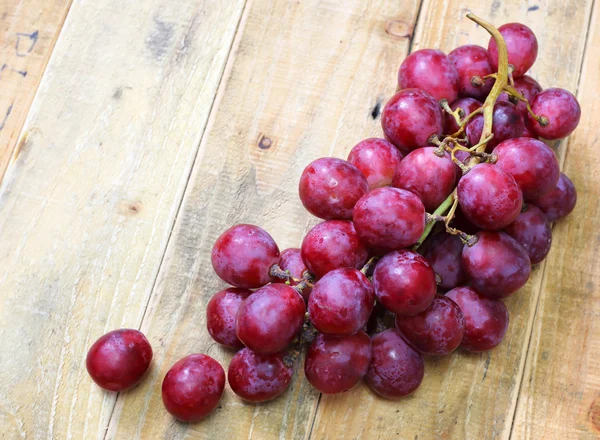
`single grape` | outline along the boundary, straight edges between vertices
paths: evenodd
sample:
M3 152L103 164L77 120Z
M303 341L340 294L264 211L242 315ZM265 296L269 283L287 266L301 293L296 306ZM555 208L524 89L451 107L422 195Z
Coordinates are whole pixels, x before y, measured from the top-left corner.
M487 78L480 87L473 86L472 79L476 75L483 80L484 76L495 73L490 64L487 50L480 46L476 45L464 45L455 49L448 54L449 59L457 69L459 77L460 95L483 100L487 97L494 83L493 78Z
M462 267L462 254L463 244L459 236L441 233L430 238L424 245L425 251L423 255L431 265L434 271L440 276L441 280L438 286L445 290L449 290L465 282L466 276Z
M498 102L494 105L492 128L493 138L487 144L487 150L489 151L505 140L520 137L525 129L524 119L522 115L515 105L508 102ZM470 144L473 146L479 143L483 131L484 121L484 115L478 114L468 122L465 130Z
M228 288L217 293L212 297L208 304L206 310L207 322L207 329L212 338L218 343L233 349L241 349L243 345L237 336L235 323L238 310L241 304L252 292L246 289L232 288Z
M265 231L257 226L245 224L239 224L223 232L213 246L211 257L214 270L222 280L234 286L242 288L257 288L267 284L270 280L269 270L271 266L279 261L279 250L273 238Z
M369 337L363 330L348 336L318 335L309 348L305 360L305 374L308 381L319 391L326 394L335 394L347 391L355 386L366 375L371 359L371 342Z
M244 300L238 310L236 318L236 329L238 338L249 348L259 354L271 354L279 352L288 347L302 328L306 308L303 300L299 293L291 287L284 284L270 284L258 290Z
M453 190L457 179L457 168L448 152L443 152L441 157L437 155L437 147L425 147L413 151L406 156L400 164L398 171L393 181L393 186L402 189L410 191L421 199L426 211L433 212Z
M317 330L322 333L336 335L349 335L355 333L366 325L374 306L375 297L372 285L366 277L359 270L350 268L341 268L329 272L314 285L308 304L309 315L312 323Z
M575 207L577 200L577 194L576 189L572 181L564 173L560 173L559 179L555 188L546 194L533 201L534 204L542 210L550 222L554 222L568 215Z
M494 230L502 229L514 221L520 213L523 201L522 193L513 176L495 165L484 163L475 166L465 175L460 179L457 191L459 204L467 219L476 226L483 229Z
M410 394L418 388L424 376L424 361L422 355L405 341L397 329L388 329L371 337L372 347L372 359L365 378L366 384L374 391L385 398L399 398Z
M549 88L539 93L530 104L535 115L544 117L549 121L547 125L543 126L529 114L527 115L528 123L533 131L541 137L546 139L553 140L564 138L572 133L578 125L581 114L581 108L575 96L566 90L558 88Z
M289 386L293 373L293 369L284 364L283 353L279 353L264 355L258 354L247 348L243 348L232 359L229 366L227 376L229 384L234 392L240 397L248 401L255 402L262 402L274 399L283 393Z
M430 306L424 311L414 316L406 317L396 316L396 326L408 342L420 352L431 355L446 355L455 350L460 344L463 338L465 325L462 313L458 305L448 298L437 294Z
M279 263L279 267L284 271L289 271L289 274L294 278L298 280L302 280L305 273L308 270L302 258L300 248L290 248L281 252ZM288 280L273 276L271 278L271 282L276 283L285 283L291 286L295 286L299 284L299 281L295 281L292 279ZM304 287L301 293L306 302L310 295L311 289L310 287Z
M119 329L110 332L99 338L89 349L86 360L87 371L95 383L103 389L111 391L121 391L132 387L140 381L149 368L153 356L153 352L150 344L144 335L140 331L132 329Z
M359 238L364 244L378 253L384 253L391 250L410 246L418 241L425 227L425 209L420 199L412 193L401 189L387 187L373 190L366 195L357 203L354 214L354 225Z
M446 99L451 102L457 99L459 91L459 73L454 65L442 51L431 49L422 49L414 52L407 56L400 66L398 77L399 89L416 88L423 90L431 95L438 101L442 99Z
M513 176L519 186L526 201L531 201L552 190L557 184L560 172L560 167L555 154L549 146L539 140L528 138L517 138L504 141L494 149L493 154L497 156L496 166Z
M354 226L352 222L343 220L331 220L319 224L312 228L305 237L302 243L301 250L302 259L310 272L319 278L332 270L345 267L360 268L367 262L368 252L365 246L360 241Z
M529 204L526 208L517 218L514 222L503 230L512 237L524 248L528 255L532 264L538 264L544 259L550 250L552 239L552 232L551 227L544 213L535 205Z
M427 145L431 135L441 135L443 130L443 116L439 104L433 97L423 90L412 88L398 91L386 104L382 113L382 128L387 139L401 150L405 154L413 150Z
M543 90L540 84L534 79L527 75L521 77L514 80L514 88L518 91L530 102ZM518 101L517 107L522 114L526 122L527 119L527 104L523 101Z
M508 63L514 67L513 74L514 78L522 77L532 66L537 58L538 50L538 42L532 30L523 24L519 23L508 23L499 27L498 30L502 35L506 43L508 54ZM498 71L498 50L497 45L494 39L490 38L488 48L489 58L493 71Z
M166 374L162 384L162 397L164 405L168 412L180 421L189 422L195 422L204 418L216 408L223 394L225 383L225 372L219 363L209 356L202 354L192 354L180 360L173 365Z
M436 286L435 274L429 262L422 256L412 250L398 250L385 255L377 264L372 278L377 298L386 308L397 315L404 316L416 315L428 308L436 294Z
M451 103L450 107L453 111L460 107L464 113L462 119L466 118L469 115L482 106L482 103L477 100L472 98L467 97L465 98L461 98ZM445 124L444 133L450 135L455 133L460 129L454 117L446 113L444 114L445 120Z
M500 301L487 298L479 294L476 290L471 287L464 286L455 288L446 294L446 298L449 298L459 306L464 318L465 330L461 346L467 350L473 352L480 352L489 350L500 344L508 328L509 316L506 306Z
M330 157L324 157L311 162L304 170L301 176L299 186L299 195L303 205L310 213L323 219L350 219L355 204L369 189L368 182L359 169L350 163L341 159Z
M477 241L473 246L465 245L463 249L462 258L463 267L472 285L479 293L493 299L507 297L526 284L531 271L531 262L525 249L510 236L504 232L486 231L476 233Z
M402 153L391 143L385 139L375 138L370 138L362 141L353 147L348 156L348 162L358 168L366 178L370 189L377 188L390 185L398 167L403 157Z

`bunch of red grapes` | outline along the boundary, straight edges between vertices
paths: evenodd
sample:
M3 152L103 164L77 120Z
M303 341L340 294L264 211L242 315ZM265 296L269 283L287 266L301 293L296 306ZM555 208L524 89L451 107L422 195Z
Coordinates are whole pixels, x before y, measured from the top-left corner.
M472 352L488 351L500 344L508 328L509 314L501 299L513 294L527 282L532 266L543 261L550 249L552 238L551 223L569 214L576 204L576 190L567 176L561 173L555 152L539 138L554 140L570 135L580 120L580 106L570 92L556 88L544 89L526 74L536 60L538 47L534 33L524 24L510 23L499 28L508 52L508 77L502 89L494 89L504 71L497 41L492 37L487 50L477 45L461 46L447 54L427 48L410 54L400 66L397 92L386 104L381 117L384 138L365 139L352 148L347 160L331 157L316 159L303 170L298 191L306 210L325 221L310 229L299 249L280 250L271 236L258 226L243 224L228 229L218 238L212 251L212 264L218 276L232 286L215 294L207 305L207 328L214 341L237 351L228 368L227 379L234 393L251 402L267 401L281 395L290 384L296 358L306 345L305 378L321 393L333 394L348 391L363 379L374 392L391 399L411 394L424 379L424 355L447 355L459 347ZM162 391L166 409L181 421L201 420L218 405L226 380L224 369L213 359L200 353L179 360L165 376ZM87 363L92 378L102 387L119 391L137 383L148 368L153 353L147 340L137 330L119 330L105 335L90 350Z

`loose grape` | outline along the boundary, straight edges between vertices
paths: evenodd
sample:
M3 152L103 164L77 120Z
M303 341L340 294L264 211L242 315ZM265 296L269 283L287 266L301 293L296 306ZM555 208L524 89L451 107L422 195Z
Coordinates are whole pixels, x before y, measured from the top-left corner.
M529 204L513 223L503 230L512 237L524 248L528 255L532 264L538 264L544 259L550 250L552 239L552 232L550 224L542 211L534 205Z
M438 101L442 99L446 99L451 102L457 99L459 91L459 73L454 65L442 51L431 49L422 49L414 52L407 56L400 66L398 77L399 89L416 88L423 90L431 95Z
M576 189L572 181L564 173L560 173L559 179L555 188L548 193L534 200L533 203L542 210L550 222L554 222L568 215L575 207L577 200L577 194Z
M558 88L550 88L539 93L533 100L530 105L535 115L545 117L548 121L547 125L543 126L528 113L528 123L533 131L543 138L551 140L561 139L571 134L575 129L579 122L581 114L581 108L576 98L569 91Z
M508 63L514 67L513 73L513 77L517 78L525 74L532 66L537 58L538 50L538 43L535 35L530 28L520 23L508 23L499 27L498 30L502 35L506 43L508 54ZM491 37L488 45L488 50L490 62L494 71L498 71L498 50L497 45L494 39Z
M377 188L390 185L398 167L403 157L402 153L391 143L384 139L374 138L370 138L362 141L352 148L348 156L348 161L360 170L366 178L370 189Z
M206 311L208 332L215 341L230 348L237 349L242 348L243 345L237 336L235 323L238 310L243 300L249 296L252 292L246 289L230 288L221 291L215 294L208 303Z

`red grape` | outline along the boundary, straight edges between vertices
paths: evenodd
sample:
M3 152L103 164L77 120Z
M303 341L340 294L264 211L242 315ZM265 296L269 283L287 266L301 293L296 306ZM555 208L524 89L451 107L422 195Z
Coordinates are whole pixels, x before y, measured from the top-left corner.
M366 277L359 270L350 268L341 268L329 272L314 285L308 304L309 316L312 323L317 330L322 333L336 335L349 335L355 333L366 325L374 306L375 299L372 285Z
M410 344L422 353L432 355L445 355L455 350L460 344L463 338L465 325L461 310L455 302L448 298L437 294L430 306L424 311L414 316L406 317L397 316L395 325Z
M551 248L552 236L551 226L543 212L536 206L529 204L513 223L503 230L512 237L524 248L528 255L532 264L537 264L545 258Z
M548 125L543 126L529 114L527 115L528 123L533 131L543 138L551 140L561 139L571 134L575 129L579 122L581 114L581 108L576 98L569 91L558 88L549 88L539 93L533 100L530 105L535 115L547 117Z
M308 381L319 391L326 394L334 394L343 392L352 388L366 375L371 359L371 341L365 332L360 331L352 335L344 336L318 335L314 342L309 347L305 360L305 374Z
M451 289L461 284L465 281L466 276L462 267L462 254L463 244L459 236L441 233L432 237L426 242L424 256L431 265L435 272L440 276L441 280L439 287L445 290Z
M149 368L153 355L151 346L147 339L140 331L132 329L118 329L105 334L94 343L87 354L86 363L87 371L96 384L105 390L114 391L121 391L134 386L140 381Z
M450 102L454 101L458 97L459 87L459 73L454 65L442 51L431 49L422 49L414 52L407 56L400 66L398 77L399 89L416 88L423 90L431 95L438 101L442 99L446 99Z
M534 200L533 203L542 210L550 222L554 222L568 215L575 207L577 200L577 194L575 186L569 178L564 173L560 173L559 179L555 188L548 193Z
M237 349L242 348L243 345L237 336L235 323L238 310L243 300L253 292L246 289L230 288L221 291L215 294L208 303L206 311L207 319L207 328L209 333L215 341L230 348Z
M466 97L467 98L462 98L455 101L450 104L450 107L453 111L460 107L464 111L463 119L482 106L482 103L477 100L472 98ZM450 135L455 133L460 129L454 117L446 113L445 116L445 126L444 133Z
M391 250L409 246L417 242L423 232L425 225L425 209L420 199L412 193L401 189L387 187L373 190L366 195L357 203L354 214L354 226L361 241L376 252L381 253Z
M195 422L201 420L216 408L223 394L225 383L225 372L219 363L209 356L202 354L192 354L178 361L169 369L162 383L162 399L167 411L180 421L189 422Z
M461 96L465 96L483 100L487 97L494 83L493 77L486 79L481 87L475 87L471 81L472 77L477 76L483 79L484 76L495 73L490 64L487 50L480 46L476 45L464 45L455 49L448 54L448 58L454 65L458 71L460 91Z
M301 176L299 186L299 196L305 208L312 214L323 219L350 219L355 204L369 189L368 182L359 169L348 162L341 159L330 157L324 157L311 162L304 170Z
M372 390L386 398L399 398L410 394L418 388L424 376L424 363L422 355L408 344L401 336L397 329L389 329L375 335L371 338L372 346L372 360L364 380Z
M274 399L283 393L288 387L291 381L293 369L285 365L283 359L283 354L279 353L264 355L257 354L248 348L244 348L233 357L230 363L227 376L229 384L236 395L248 401L255 402L262 402Z
M367 180L370 189L377 188L390 185L398 167L403 157L402 153L391 143L385 139L375 138L370 138L362 141L352 148L348 156L348 161L360 170Z
M321 223L312 228L305 237L302 243L301 252L302 258L310 272L317 276L321 277L332 270L344 267L360 268L367 262L368 252L365 246L360 241L352 221L334 220Z
M429 262L422 256L412 250L398 250L385 255L377 264L372 278L377 298L389 311L401 316L411 316L419 313L428 308L436 294L436 285L435 274Z
M301 250L297 248L290 248L281 252L279 266L284 271L288 271L290 275L294 278L301 280L303 279L304 274L307 270L306 266L301 255ZM299 282L292 280L293 279L288 280L272 276L271 281L275 283L289 283L290 286L296 286ZM304 287L301 293L306 302L310 295L311 289L310 287Z
M258 290L244 300L239 308L236 319L236 329L238 338L249 348L259 354L272 354L284 350L293 340L302 328L306 308L303 300L299 293L291 287L284 284L270 284Z
M514 88L518 91L530 102L542 91L541 85L534 79L527 75L521 77L514 80ZM527 108L527 104L522 101L518 101L517 107L522 114L526 121L528 111Z
M433 212L453 190L457 179L457 167L453 162L448 152L444 152L441 158L436 153L437 147L424 147L408 154L400 164L398 171L393 181L393 186L402 189L410 191L419 197L423 203L426 211Z
M494 105L492 128L493 138L487 144L487 150L489 151L504 140L520 137L525 129L523 116L514 104L507 102L498 102ZM478 114L466 124L466 132L469 143L473 146L479 143L482 134L484 123L484 115Z
M506 43L508 54L508 63L514 67L513 73L513 77L517 78L523 75L529 70L536 60L538 51L538 43L534 34L530 28L520 23L509 23L503 25L498 28ZM497 45L494 39L491 37L488 45L488 50L490 62L494 71L498 71L498 52Z
M423 90L412 88L398 91L386 104L382 113L382 128L387 139L399 148L405 154L413 150L427 145L429 138L433 135L441 135L443 130L443 116L439 104L433 97Z
M462 258L463 267L470 280L470 284L479 292L487 297L495 299L509 296L523 286L528 280L531 270L531 262L524 248L505 232L481 231L476 234L477 241L473 246L465 245L463 249Z
M521 190L525 200L530 201L552 190L557 184L560 172L560 167L555 154L549 146L539 140L528 138L508 139L496 147L493 152L497 157L496 165L513 176Z
M464 317L465 331L461 346L469 351L478 352L490 350L500 344L507 330L509 321L508 311L505 305L500 301L487 298L479 294L474 288L464 286L456 288L447 293L446 297L454 301L460 308Z
M513 176L499 167L491 164L482 163L475 166L465 175L459 181L457 193L460 206L467 219L476 226L484 229L495 230L504 228L514 221L520 213L523 201L522 193Z
M279 259L279 250L273 238L265 231L257 226L245 224L239 224L223 232L214 245L211 256L214 270L221 279L230 284L242 288L257 288L267 284L270 280L269 270L272 265L277 263Z

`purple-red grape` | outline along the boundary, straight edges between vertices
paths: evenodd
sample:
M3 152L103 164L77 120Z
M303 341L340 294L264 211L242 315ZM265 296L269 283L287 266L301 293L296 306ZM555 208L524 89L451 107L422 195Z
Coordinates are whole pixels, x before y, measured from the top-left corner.
M235 323L238 310L241 304L252 292L246 289L232 288L228 288L217 293L212 297L207 306L206 312L207 320L207 329L212 338L218 343L233 349L241 349L243 345L237 336Z
M289 387L294 369L284 364L283 353L278 353L263 355L258 354L247 348L243 348L232 359L229 366L227 376L228 382L235 394L248 401L255 402L262 402L274 399L283 393Z
M449 290L465 282L466 276L462 267L462 256L463 244L459 236L441 233L432 237L426 242L424 256L441 279L439 287L445 290Z
M419 89L412 88L398 91L386 104L382 113L382 127L386 138L396 146L405 154L415 149L428 145L428 141L432 135L441 135L443 130L443 117L441 109L437 101L428 93Z
M368 252L366 248L361 242L352 222L343 220L333 220L321 223L312 228L305 237L302 243L301 250L302 259L310 272L320 278L332 270L345 267L360 268L367 262Z
M465 245L463 249L462 258L463 267L473 287L480 293L492 299L503 298L509 296L523 286L528 280L531 270L531 263L528 255L524 248L514 239L504 232L486 231L476 233L477 241L473 246Z
M244 224L234 226L222 233L213 246L211 257L213 267L217 275L224 281L234 286L242 288L257 288L267 284L270 280L269 270L271 266L279 261L280 254L277 245L271 236L259 226Z
M134 386L140 381L149 368L153 356L153 352L150 344L144 335L140 331L133 329L118 329L105 334L96 341L88 351L86 362L87 371L95 383L103 389L111 391L121 391Z
M353 147L348 156L348 161L362 172L366 178L370 189L377 188L390 185L403 156L399 149L387 140L378 138L370 138L362 141Z
M487 97L494 83L493 77L483 80L484 76L494 73L490 63L487 50L480 46L476 45L464 45L455 49L448 54L448 57L457 69L459 77L460 95L483 100ZM484 81L483 85L478 87L474 86L471 81L474 76L478 76Z
M410 246L418 241L425 227L425 209L420 199L411 192L395 188L387 187L373 190L366 195L357 203L354 214L354 225L359 238L366 246L379 253Z
M484 163L475 166L465 175L460 179L457 191L459 204L467 219L476 226L483 229L494 230L502 229L514 221L520 213L523 201L522 192L512 175L495 165Z
M372 285L366 277L359 270L350 268L340 268L326 274L315 284L308 302L309 317L315 328L322 333L334 335L349 335L355 333L366 325L374 306L375 297Z
M301 251L299 248L288 248L281 252L279 263L279 267L284 271L288 271L291 276L296 279L302 280L305 273L308 270L302 258ZM288 280L273 276L271 278L271 282L276 283L289 283L290 286L295 286L300 283L291 279ZM307 301L310 295L311 288L307 286L302 291L303 298Z
M359 169L350 163L341 159L330 157L326 157L312 161L304 170L299 181L299 195L303 205L310 213L323 219L350 219L355 204L369 189L368 182Z
M479 294L476 290L471 287L464 286L455 288L446 294L446 297L454 301L459 307L463 314L465 326L465 331L461 345L465 349L472 352L480 352L489 350L500 344L507 330L509 321L509 315L506 306L500 301L487 298Z
M539 140L528 138L517 138L504 141L494 149L493 154L497 156L496 166L513 176L519 186L526 201L531 201L552 190L557 184L560 172L560 167L555 154L549 146Z
M468 97L464 97L466 98L461 98L451 103L450 107L453 111L460 107L464 113L462 119L466 118L469 115L482 106L482 103L475 99ZM450 135L455 133L460 129L454 117L446 113L445 115L445 124L444 133Z
M226 379L224 370L218 362L209 356L202 354L192 354L178 361L169 369L162 383L162 397L164 405L168 412L180 421L189 422L195 422L204 418L216 408L223 394Z
M546 194L533 201L534 204L543 211L549 221L554 222L568 215L575 207L577 200L577 194L576 189L572 181L563 173L560 174L556 187Z
M538 264L544 259L550 250L552 239L552 232L551 227L544 213L535 205L529 204L526 208L517 218L514 222L503 230L512 237L524 248L528 255L532 264Z
M365 378L366 384L374 391L385 398L399 398L410 394L418 388L424 376L424 361L422 355L405 341L397 329L389 329L375 335L371 338L372 346L372 359Z
M411 250L398 250L385 255L377 264L372 278L377 298L386 308L397 315L404 316L415 315L427 309L435 296L437 287L433 268L423 256Z
M406 156L400 164L396 175L393 180L393 186L402 189L410 191L420 198L427 212L433 212L453 190L457 179L457 168L448 152L443 152L441 157L436 154L437 147L425 147L413 151Z
M530 102L543 90L540 84L534 79L527 75L521 77L514 80L514 88L518 91ZM527 108L527 104L523 101L518 101L517 107L521 112L526 121L528 111Z
M530 104L533 112L537 116L543 116L547 118L548 124L543 126L529 114L527 115L528 123L533 131L541 137L546 139L553 140L564 138L572 133L578 125L581 114L581 108L575 96L566 90L558 88L549 88L539 93Z
M523 24L519 23L508 23L499 27L498 30L502 35L506 43L508 54L508 63L514 67L513 73L513 77L517 78L523 75L529 70L536 60L538 52L538 42L532 30ZM494 39L491 37L488 45L488 50L490 62L494 71L498 71L498 50L497 45Z
M239 308L236 319L236 329L238 338L249 348L259 354L271 354L279 352L288 347L301 329L304 321L304 316L306 309L303 299L295 289L284 284L270 284L258 290L244 300Z
M497 102L494 107L493 115L492 130L493 138L487 144L487 150L489 151L505 140L520 137L525 129L524 119L522 114L514 104L507 102ZM483 114L478 114L467 123L466 132L469 143L473 146L479 143L483 130L484 122L484 118Z
M318 335L307 351L304 368L307 380L319 391L326 394L335 394L347 391L352 388L366 375L371 359L371 342L369 336L364 331L359 331L355 334L346 336Z
M424 311L414 316L406 317L397 316L395 325L409 343L422 353L432 355L445 355L451 353L460 345L463 338L465 325L461 310L455 302L448 298L437 294L430 306Z
M398 75L399 89L416 88L423 90L431 95L438 101L442 99L446 99L450 102L454 101L458 97L459 89L459 74L455 66L444 53L438 50L430 49L422 49L414 52L407 56L405 60L401 64Z

